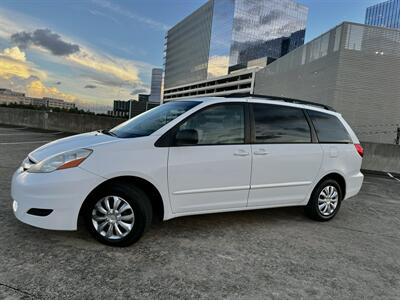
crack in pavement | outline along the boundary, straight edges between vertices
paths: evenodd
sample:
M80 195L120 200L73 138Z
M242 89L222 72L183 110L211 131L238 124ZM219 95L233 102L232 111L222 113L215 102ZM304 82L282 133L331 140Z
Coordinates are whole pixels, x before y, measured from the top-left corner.
M18 293L20 293L30 297L31 298L35 299L39 299L38 297L32 294L27 292L11 286L0 282L0 286L2 286L12 290Z

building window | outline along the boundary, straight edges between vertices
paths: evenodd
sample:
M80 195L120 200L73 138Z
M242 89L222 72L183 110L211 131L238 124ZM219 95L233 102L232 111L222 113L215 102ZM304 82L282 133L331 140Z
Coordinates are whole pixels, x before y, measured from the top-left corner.
M345 48L349 50L354 50L361 51L362 47L362 43L364 32L364 28L363 26L355 25L349 25L348 28Z
M318 59L319 58L326 56L328 53L329 42L330 36L330 32L329 32L325 34L321 37L321 42L319 55Z
M333 51L335 52L339 50L340 46L341 37L342 27L341 25L340 27L336 28L335 34L335 38Z

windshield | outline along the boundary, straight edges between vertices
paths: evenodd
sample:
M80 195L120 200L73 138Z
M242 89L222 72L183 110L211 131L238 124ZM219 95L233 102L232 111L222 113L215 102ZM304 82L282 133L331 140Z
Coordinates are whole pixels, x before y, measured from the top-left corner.
M179 101L177 102L170 102L161 105L135 117L125 122L110 130L109 132L113 135L120 138L129 138L136 137L147 136L151 134L184 113L200 103L201 102L195 101Z

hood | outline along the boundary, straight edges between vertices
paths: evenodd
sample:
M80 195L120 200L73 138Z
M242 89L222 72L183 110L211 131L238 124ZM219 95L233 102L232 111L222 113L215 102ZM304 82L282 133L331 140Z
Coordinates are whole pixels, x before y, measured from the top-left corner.
M36 162L38 162L44 159L62 152L68 151L81 148L89 148L99 144L120 140L118 138L111 136L98 132L92 132L88 133L80 134L68 137L53 141L42 146L38 148L29 154L28 156Z

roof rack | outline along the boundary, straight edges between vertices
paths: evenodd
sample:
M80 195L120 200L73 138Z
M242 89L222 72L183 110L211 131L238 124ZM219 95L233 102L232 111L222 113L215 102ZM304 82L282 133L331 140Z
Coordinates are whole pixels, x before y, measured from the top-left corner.
M232 98L239 97L249 97L262 98L268 100L282 101L285 102L297 104L301 104L313 106L326 109L327 110L331 111L336 112L336 110L330 106L323 104L308 101L290 98L274 96L261 95L248 93L231 93L233 94L217 96L218 97Z

